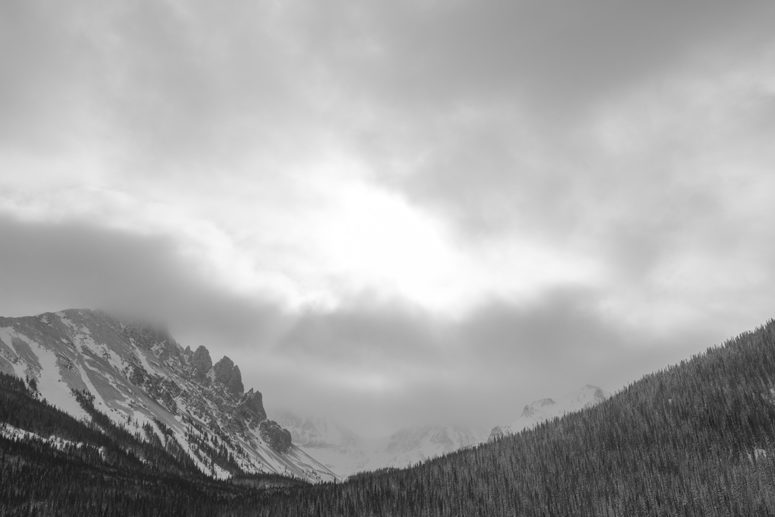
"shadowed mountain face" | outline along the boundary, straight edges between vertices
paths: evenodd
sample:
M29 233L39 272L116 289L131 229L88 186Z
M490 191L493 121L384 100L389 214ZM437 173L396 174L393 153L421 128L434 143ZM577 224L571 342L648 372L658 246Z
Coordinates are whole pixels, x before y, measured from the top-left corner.
M94 409L106 415L115 424L135 434L174 439L202 472L221 479L243 473L276 473L313 481L335 480L335 474L290 442L290 433L275 422L268 419L260 392L250 389L245 393L239 368L230 358L224 357L214 364L207 349L201 346L195 351L182 347L165 331L145 325L120 321L104 313L84 310L68 310L33 317L15 318L0 318L0 371L29 381L50 404L81 420L91 421L94 417L83 401L90 401Z

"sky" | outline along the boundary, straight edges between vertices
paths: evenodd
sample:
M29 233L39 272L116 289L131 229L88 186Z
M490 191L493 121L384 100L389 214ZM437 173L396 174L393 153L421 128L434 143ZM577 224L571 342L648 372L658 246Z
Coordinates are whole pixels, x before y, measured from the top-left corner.
M141 0L51 2L4 0L0 8L0 315L19 316L76 307L128 312L164 323L183 346L208 346L214 359L227 354L240 366L246 385L263 391L266 407L331 418L365 434L383 434L411 424L451 423L484 428L513 421L528 401L570 392L589 382L611 391L771 319L775 289L775 6L772 2L682 1L365 0L360 2Z

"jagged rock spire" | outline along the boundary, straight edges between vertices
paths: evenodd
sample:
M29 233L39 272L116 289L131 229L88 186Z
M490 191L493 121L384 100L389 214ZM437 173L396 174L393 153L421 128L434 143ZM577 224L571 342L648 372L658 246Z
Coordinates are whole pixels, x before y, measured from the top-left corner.
M238 395L242 395L244 392L244 388L239 367L235 365L231 359L225 356L213 366L216 381L224 385L231 394Z
M206 347L200 345L191 357L191 364L194 377L199 380L202 380L206 378L207 374L212 366L212 361L209 352Z

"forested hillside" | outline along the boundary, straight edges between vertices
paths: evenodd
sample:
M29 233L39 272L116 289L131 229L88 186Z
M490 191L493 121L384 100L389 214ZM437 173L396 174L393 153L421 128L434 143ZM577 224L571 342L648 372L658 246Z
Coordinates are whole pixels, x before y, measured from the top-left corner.
M254 511L244 508L246 514L265 516L435 516L486 517L506 515L607 516L660 515L730 516L775 515L775 322L667 369L647 376L596 407L543 424L538 428L425 463L415 468L360 477L340 485L315 486L275 495Z
M233 483L208 480L160 446L139 450L130 439L89 428L34 398L30 387L12 377L1 378L0 416L3 421L45 437L52 431L77 445L57 444L8 436L8 426L0 439L0 508L4 515L60 513L66 515L249 515L272 517L323 516L449 516L472 517L553 515L612 516L663 515L728 516L775 515L775 321L696 357L641 379L597 406L543 424L534 429L456 453L404 470L392 469L358 476L344 484L300 485L281 478L246 478Z

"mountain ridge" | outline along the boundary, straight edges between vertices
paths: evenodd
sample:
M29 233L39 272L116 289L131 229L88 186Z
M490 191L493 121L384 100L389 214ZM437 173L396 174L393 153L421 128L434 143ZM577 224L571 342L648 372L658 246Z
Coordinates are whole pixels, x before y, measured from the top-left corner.
M34 383L41 396L54 406L81 420L93 421L95 412L89 410L88 404L116 425L150 439L175 440L202 472L217 478L224 478L247 473L270 473L286 475L313 482L337 480L337 475L292 443L289 432L267 417L261 393L252 388L245 392L239 368L226 355L214 364L205 346L194 351L177 343L165 329L137 322L120 320L104 312L85 309L70 309L62 311L18 318L0 318L0 371Z

